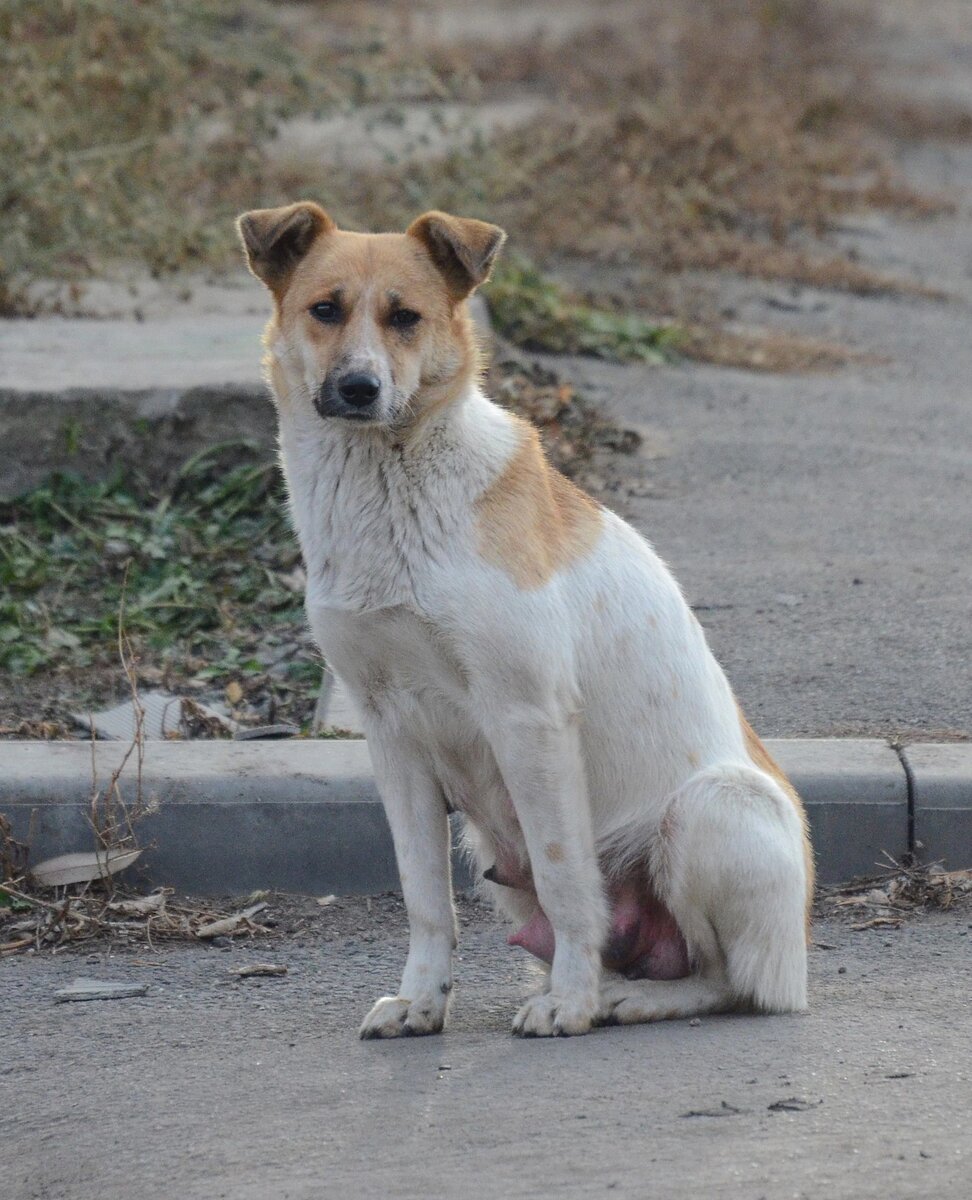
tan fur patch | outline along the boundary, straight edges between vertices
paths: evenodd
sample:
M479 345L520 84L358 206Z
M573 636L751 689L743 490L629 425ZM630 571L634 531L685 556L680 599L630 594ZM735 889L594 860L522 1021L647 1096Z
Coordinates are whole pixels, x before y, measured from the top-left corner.
M559 863L563 861L565 856L564 848L560 842L550 842L545 847L545 854L548 860L553 863Z
M778 783L793 804L801 819L804 832L803 843L803 850L807 874L807 922L809 935L810 912L813 897L815 872L812 849L809 841L807 820L805 810L799 795L781 768L772 757L759 737L753 729L737 703L740 723L745 740L748 753L755 766L769 775Z
M596 544L602 528L603 517L599 505L548 464L536 431L525 422L521 422L522 442L504 470L476 502L479 553L488 562L506 572L520 589L527 590L543 586L557 572L583 556Z

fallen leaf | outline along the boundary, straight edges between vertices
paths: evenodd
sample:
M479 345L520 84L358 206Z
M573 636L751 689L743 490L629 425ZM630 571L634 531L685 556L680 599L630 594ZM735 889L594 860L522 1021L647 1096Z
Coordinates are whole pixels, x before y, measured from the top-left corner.
M219 936L230 935L238 931L247 924L254 915L268 907L267 903L259 903L231 916L217 920L202 926L196 930L196 937L203 940L207 940Z
M791 1097L768 1104L768 1110L774 1112L800 1112L809 1110L822 1105L823 1099L812 1101L797 1097Z
M33 936L23 938L0 944L0 955L12 954L21 949L34 943Z
M244 696L244 692L240 682L233 680L225 687L225 697L228 703L234 706L238 705L242 700Z
M122 916L135 918L155 914L159 914L165 909L167 894L164 890L146 896L109 903L108 908L110 912Z
M35 883L47 888L94 881L123 870L136 861L143 851L140 847L135 849L72 853L45 860L31 869L30 873Z
M722 1117L741 1114L745 1111L729 1104L725 1101L722 1101L719 1108L715 1109L697 1110L691 1110L679 1115L683 1118L708 1117Z

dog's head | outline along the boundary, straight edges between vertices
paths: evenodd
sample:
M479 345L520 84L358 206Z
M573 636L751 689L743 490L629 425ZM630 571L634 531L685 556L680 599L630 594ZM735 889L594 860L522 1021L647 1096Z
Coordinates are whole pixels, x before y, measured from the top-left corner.
M497 226L432 211L418 218L405 233L364 234L339 230L333 220L315 203L303 202L285 207L247 212L237 220L250 271L265 283L275 299L276 315L273 337L282 341L286 376L298 382L287 402L312 404L321 417L395 428L407 424L460 392L476 368L475 349L464 301L488 277L505 235Z

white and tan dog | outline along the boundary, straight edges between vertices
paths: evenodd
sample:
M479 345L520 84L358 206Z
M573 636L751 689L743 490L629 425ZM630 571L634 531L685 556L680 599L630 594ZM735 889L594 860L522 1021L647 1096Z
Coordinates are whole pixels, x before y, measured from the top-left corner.
M319 647L360 706L379 788L391 825L410 926L410 949L398 993L378 1000L360 1027L363 1038L435 1033L447 1020L456 932L451 886L448 811L463 813L470 851L498 908L522 927L510 940L551 963L546 991L525 1001L512 1026L522 1036L581 1035L597 1024L651 1021L733 1008L782 1013L806 1006L806 941L812 862L801 803L742 716L700 627L664 564L636 532L549 467L532 427L488 400L479 387L477 352L464 300L487 278L505 235L496 226L435 212L421 216L403 235L342 232L318 205L303 203L244 214L238 222L250 268L271 290L275 310L266 333L266 365L279 412L281 456L308 577L306 608Z

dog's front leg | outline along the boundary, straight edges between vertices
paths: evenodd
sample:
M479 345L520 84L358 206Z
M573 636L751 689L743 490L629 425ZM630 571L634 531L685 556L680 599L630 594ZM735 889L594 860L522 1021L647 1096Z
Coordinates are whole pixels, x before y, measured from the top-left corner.
M498 722L491 742L525 839L538 899L554 931L555 946L548 992L528 999L514 1019L513 1032L523 1036L564 1036L588 1033L597 1012L602 945L608 924L601 877L594 849L589 805L577 723L571 715L555 713L531 706L516 706Z
M452 953L456 943L455 915L452 901L449 824L444 797L418 746L409 738L392 738L369 734L369 746L376 778L391 829L410 928L409 950L398 995L379 998L365 1019L359 1033L365 1039L440 1033L445 1023L452 986Z

